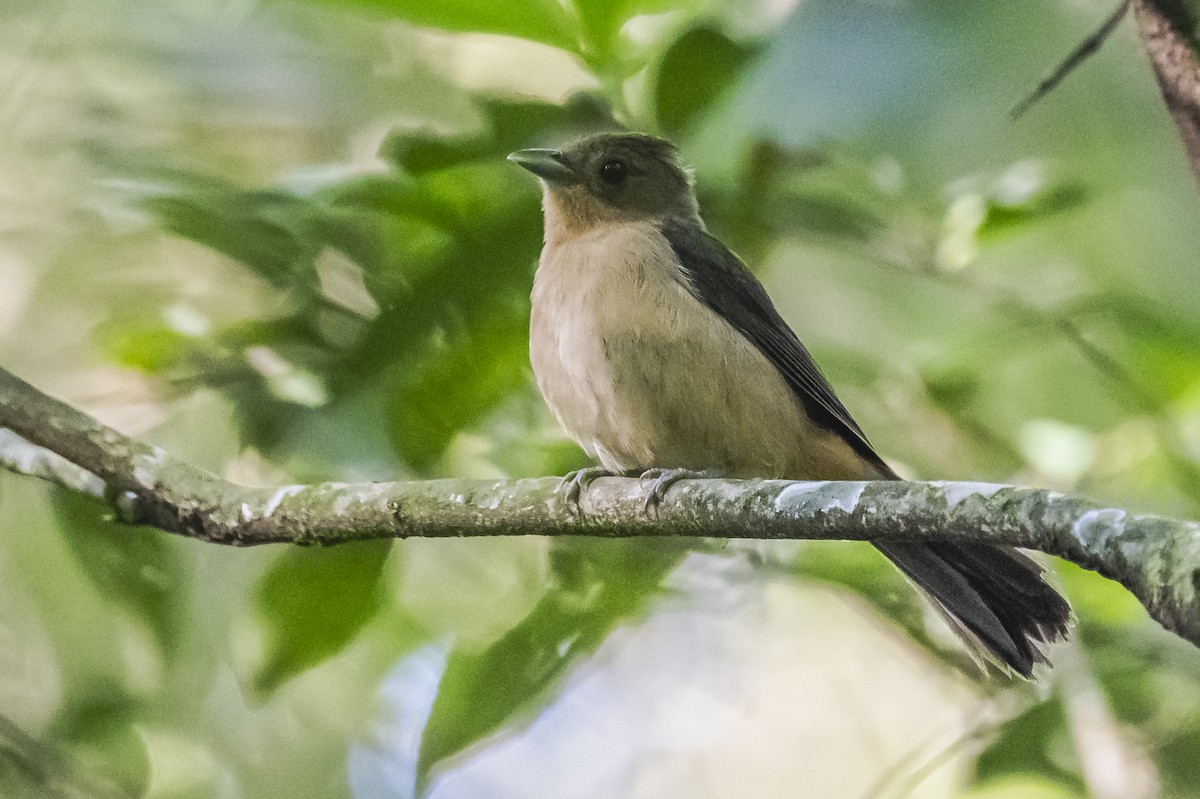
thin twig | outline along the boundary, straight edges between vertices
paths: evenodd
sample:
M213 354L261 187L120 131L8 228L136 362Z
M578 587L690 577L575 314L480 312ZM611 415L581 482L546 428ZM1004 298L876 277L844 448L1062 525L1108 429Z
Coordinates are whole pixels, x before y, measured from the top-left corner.
M1052 71L1034 90L1010 110L1010 118L1015 120L1022 116L1032 105L1052 91L1073 71L1085 60L1096 52L1109 37L1128 11L1130 6L1130 0L1123 0L1098 29L1089 36Z

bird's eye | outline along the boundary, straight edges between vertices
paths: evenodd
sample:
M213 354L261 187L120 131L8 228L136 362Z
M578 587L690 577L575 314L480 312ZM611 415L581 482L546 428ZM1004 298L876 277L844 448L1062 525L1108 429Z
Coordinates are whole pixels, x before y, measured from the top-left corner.
M605 162L601 167L600 172L601 178L606 182L613 185L617 185L621 183L626 179L628 171L625 162L618 160L613 160Z

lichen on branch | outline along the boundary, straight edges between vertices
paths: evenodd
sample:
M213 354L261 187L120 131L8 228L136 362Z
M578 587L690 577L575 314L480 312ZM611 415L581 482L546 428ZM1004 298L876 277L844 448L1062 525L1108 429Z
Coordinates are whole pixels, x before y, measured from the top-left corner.
M592 483L575 506L566 499L557 477L510 481L444 480L355 484L333 483L256 488L238 485L179 461L161 449L135 441L0 369L0 427L12 432L0 437L0 466L107 500L118 519L214 543L241 546L276 543L329 545L378 538L520 535L623 537L662 536L762 539L858 540L949 539L1013 545L1058 556L1123 583L1164 627L1200 646L1200 523L1132 513L1054 491L993 484L954 482L803 482L772 480L683 480L674 485L650 515L644 510L646 486L634 478L602 478Z

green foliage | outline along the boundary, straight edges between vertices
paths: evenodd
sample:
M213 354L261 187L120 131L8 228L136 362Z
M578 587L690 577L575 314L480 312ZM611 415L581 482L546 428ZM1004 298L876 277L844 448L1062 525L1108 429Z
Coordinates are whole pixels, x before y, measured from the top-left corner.
M655 90L655 107L658 121L663 130L673 136L683 133L725 92L729 90L755 53L756 48L736 43L720 30L709 26L699 26L688 31L671 44L659 65Z
M277 559L269 571L259 582L255 604L255 619L264 637L261 655L253 665L247 686L252 696L262 701L287 680L341 651L375 615L381 604L383 567L391 549L391 542L385 540L356 543L329 549L290 549Z
M552 0L519 0L503 3L482 3L471 0L324 0L328 4L354 4L376 9L389 16L415 23L444 29L450 31L495 33L520 37L557 46L570 47L572 43L569 20L561 4Z
M210 247L244 264L272 282L285 287L310 274L316 253L311 244L311 233L305 229L305 202L282 191L241 191L230 185L212 178L201 179L186 178L186 189L178 193L148 199L145 206L158 217L164 229Z
M104 28L85 34L32 8L0 16L4 53L37 53L39 71L4 97L14 156L0 161L16 233L0 240L6 289L0 324L15 369L180 454L245 482L558 474L587 463L536 398L527 364L528 295L542 230L536 182L503 160L510 151L620 127L667 133L693 164L706 223L757 271L880 450L914 476L1044 483L1178 516L1200 513L1196 421L1200 408L1200 318L1193 297L1196 207L1177 147L1139 60L1113 45L1017 126L1002 124L1005 105L1088 26L1085 11L1036 2L878 7L874 4L722 4L697 0L521 0L515 4L430 0L308 0L238 10L128 0L119 13L93 0L78 0L77 17ZM50 712L40 719L0 689L0 792L18 794L95 772L121 796L405 795L413 785L367 781L360 756L374 749L435 794L501 737L552 752L529 722L554 704L569 675L613 667L591 657L614 629L654 621L662 585L692 544L601 540L554 542L544 591L538 558L497 558L491 569L536 572L511 599L448 549L432 577L387 568L387 543L283 552L263 567L254 554L193 546L105 520L94 502L60 495L29 508L31 534L0 542L0 565L42 563L20 547L63 548L62 564L5 588L39 607L26 626L53 639L59 673L34 658ZM969 796L1075 796L1090 791L1069 691L1088 688L1133 761L1148 763L1169 798L1194 793L1200 709L1196 652L1152 626L1123 588L1067 566L1058 571L1080 619L1081 662L1062 666L1041 693L994 681L981 701L1021 710L986 734ZM610 767L655 774L667 793L763 793L807 750L785 736L834 742L845 726L796 708L799 678L766 671L759 657L787 644L764 624L736 659L737 674L775 686L790 721L780 727L735 689L702 706L704 742L637 738L641 758ZM816 583L863 602L864 628L884 627L909 643L948 704L962 656L896 572L866 546L812 545L788 549L730 547L711 558L728 568L696 595L744 591L738 609L686 599L716 627L733 613L750 628L783 589ZM399 703L410 729L432 707L419 740L375 740L373 732L405 689L392 669L417 641L450 641L435 695ZM735 738L780 741L788 757L756 749L754 770L695 788L689 746L717 764L736 741L720 738L725 716L751 719ZM836 720L894 705L899 692L881 660L878 681L837 707ZM584 775L641 731L607 731L605 752L572 752L572 775ZM151 739L177 752L206 777L193 785L150 755ZM919 757L868 730L881 763L857 761L845 773ZM454 613L408 613L448 602L493 624L482 644ZM1044 469L1065 436L1087 443L1069 473ZM953 746L930 774L965 773L973 755ZM628 795L651 783L600 783L570 795ZM23 630L0 617L0 644L19 654ZM850 629L843 658L875 659ZM696 633L698 672L720 645ZM961 794L956 776L927 787L931 796ZM104 624L80 620L95 595ZM48 42L33 48L21 32L45 29ZM199 396L201 412L184 421L177 410ZM572 793L556 783L524 795ZM798 648L804 659L840 655ZM155 652L138 649L143 627Z
M103 504L97 500L63 491L55 493L54 504L60 531L80 570L104 599L122 608L147 626L164 654L172 655L178 643L181 600L187 585L187 572L178 541L163 536L160 531L120 524L106 515Z
M142 796L146 789L150 778L149 765L141 739L134 725L140 710L137 703L106 686L100 686L95 695L77 701L55 724L55 737L70 746L70 750L85 767L102 774L116 786L121 795Z
M479 654L452 652L423 735L417 767L418 786L426 784L431 769L528 713L578 658L592 652L615 626L642 611L666 575L679 563L687 549L677 541L631 541L617 549L608 540L564 540L555 543L551 560L556 583L532 612L487 650Z

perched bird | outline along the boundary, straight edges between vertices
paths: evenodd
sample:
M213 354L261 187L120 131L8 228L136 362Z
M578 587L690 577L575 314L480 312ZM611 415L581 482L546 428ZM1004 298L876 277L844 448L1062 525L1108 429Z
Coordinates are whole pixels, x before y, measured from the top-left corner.
M542 180L545 239L532 289L531 361L541 395L570 435L609 472L660 476L659 489L688 470L734 477L842 480L899 479L872 447L793 331L784 322L759 282L734 254L706 231L690 181L671 143L639 133L591 135L560 150L521 150L508 157ZM948 542L880 542L875 545L923 590L967 641L1026 678L1045 657L1039 645L1064 636L1070 613L1068 604L1043 580L1040 568L1026 556L1006 546Z

